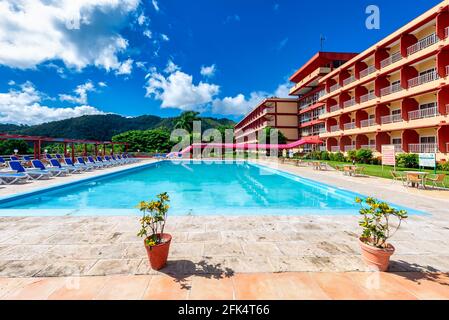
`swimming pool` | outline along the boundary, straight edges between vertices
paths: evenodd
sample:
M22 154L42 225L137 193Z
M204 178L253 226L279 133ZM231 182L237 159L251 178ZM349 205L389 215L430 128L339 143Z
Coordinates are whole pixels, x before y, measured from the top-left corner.
M163 191L169 193L171 200L170 214L175 215L340 215L357 214L359 208L354 203L355 197L361 195L269 168L246 162L199 162L183 161L177 162L163 161L145 166L66 185L8 198L0 199L0 215L5 216L112 215L135 215L140 213L134 208L141 200L150 200Z

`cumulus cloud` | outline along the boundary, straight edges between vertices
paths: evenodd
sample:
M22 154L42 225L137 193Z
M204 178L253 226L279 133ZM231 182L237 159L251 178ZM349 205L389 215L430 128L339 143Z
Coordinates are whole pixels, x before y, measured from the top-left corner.
M129 59L124 62L120 64L120 66L116 72L114 73L117 75L128 75L132 73L133 66L133 62L135 62L131 59Z
M144 29L143 35L148 38L151 39L153 35L152 36L152 31L148 29L146 29L145 31Z
M164 70L165 73L169 73L170 74L175 72L176 71L180 70L180 67L175 64L172 60L169 60L167 63L166 68Z
M123 63L118 56L129 46L127 40L122 37L119 32L126 25L129 15L137 10L140 0L85 0L81 1L65 0L56 1L40 0L16 0L12 1L0 1L0 61L0 65L23 69L34 68L45 61L60 60L68 67L80 70L89 65L93 65L108 70L119 70Z
M274 93L269 93L261 91L255 91L250 93L248 97L243 94L239 94L234 97L226 97L222 99L215 99L212 104L212 112L216 114L229 115L240 116L246 114L259 104L265 98L274 96L282 98L288 97L289 89L289 83L285 83L278 86Z
M204 77L213 77L215 75L216 69L216 65L214 64L210 66L202 66L200 72Z
M169 41L170 40L168 36L165 34L161 34L161 39L164 41Z
M101 111L91 106L85 105L69 108L53 108L42 105L42 101L46 99L45 95L37 90L31 82L26 82L17 89L11 89L5 93L0 93L0 122L4 123L23 124L31 125L70 118L77 117L84 115L103 114Z
M148 18L142 13L138 16L137 21L140 26L143 26L148 20Z
M216 95L218 94L220 89L218 85L201 82L194 84L192 76L182 72L175 64L176 68L171 69L167 76L158 72L155 70L147 75L146 93L146 97L151 97L161 101L161 108L174 108L182 110L192 110L203 111L207 105L211 103Z
M88 104L87 95L88 92L95 91L95 87L91 81L87 81L87 82L81 85L77 86L78 87L74 90L75 94L76 95L60 94L58 98L62 101L66 101L71 103L80 104Z

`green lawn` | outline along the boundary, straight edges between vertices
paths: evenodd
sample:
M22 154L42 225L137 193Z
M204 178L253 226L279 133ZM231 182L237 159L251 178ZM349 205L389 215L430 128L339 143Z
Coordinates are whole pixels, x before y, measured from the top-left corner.
M392 179L390 172L395 169L390 166L384 166L383 169L381 165L356 164L358 166L365 167L364 175L379 177L383 178ZM400 168L396 167L396 171L421 171L428 172L433 175L434 171L435 170L418 169ZM344 162L326 161L319 161L322 162L327 162L330 166L334 167L337 165L347 165L349 164ZM446 186L449 186L449 172L445 171L441 171L437 170L437 173L442 174L447 174L445 181Z

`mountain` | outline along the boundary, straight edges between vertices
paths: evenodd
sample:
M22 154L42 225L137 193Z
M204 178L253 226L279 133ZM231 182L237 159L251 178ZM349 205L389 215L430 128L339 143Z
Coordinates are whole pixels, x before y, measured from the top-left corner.
M125 117L118 115L108 114L106 115L90 115L31 126L24 126L9 124L0 124L0 133L11 133L35 136L42 136L60 138L83 139L90 140L109 141L114 135L133 130L147 130L165 127L172 131L177 121L178 117L168 118L163 118L151 115L145 115L137 117ZM202 122L202 129L204 130L221 126L234 126L235 122L228 119L221 119L205 117L200 119Z

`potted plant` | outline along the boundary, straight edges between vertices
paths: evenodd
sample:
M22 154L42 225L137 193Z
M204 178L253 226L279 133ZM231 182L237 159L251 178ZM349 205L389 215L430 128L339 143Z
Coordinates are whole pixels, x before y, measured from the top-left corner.
M170 200L167 193L162 193L157 196L157 200L148 202L142 201L138 206L139 210L144 214L140 221L141 227L138 236L144 238L144 244L152 269L159 270L165 266L167 261L172 235L164 233L166 220L169 207L168 203Z
M388 241L399 229L402 223L407 217L407 212L404 210L398 210L393 208L387 203L378 201L373 198L368 198L364 200L356 197L356 202L361 205L360 213L363 217L359 224L363 229L363 233L359 239L359 243L362 251L362 258L367 265L379 271L387 271L389 266L390 257L394 254L395 249ZM391 218L395 218L399 222L394 226L392 225Z

